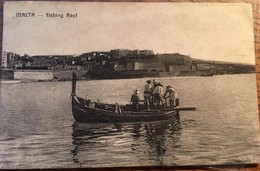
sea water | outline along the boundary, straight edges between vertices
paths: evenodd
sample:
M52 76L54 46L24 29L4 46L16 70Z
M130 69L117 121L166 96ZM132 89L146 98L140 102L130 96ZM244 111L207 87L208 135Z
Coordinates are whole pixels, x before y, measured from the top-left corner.
M171 85L178 93L181 107L196 107L197 111L180 111L180 120L169 122L137 123L119 124L115 123L107 124L87 124L75 122L72 115L70 94L71 90L71 82L45 82L1 84L0 123L0 168L65 168L88 167L110 167L143 166L207 165L226 164L259 163L260 159L260 145L259 126L257 106L256 74L243 74L239 75L224 75L209 77L181 77L151 78L161 82L164 86ZM103 80L77 81L77 95L83 97L87 96L92 99L100 102L125 104L130 102L130 96L136 88L142 90L147 78L139 79Z

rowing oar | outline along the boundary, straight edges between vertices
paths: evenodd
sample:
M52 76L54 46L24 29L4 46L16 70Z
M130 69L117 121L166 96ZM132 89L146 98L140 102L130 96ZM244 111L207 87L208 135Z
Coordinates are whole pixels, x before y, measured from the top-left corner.
M196 107L179 107L177 108L168 109L166 110L180 111L192 111L196 110Z
M196 107L181 107L179 108L174 108L174 110L185 111L192 111L196 110Z

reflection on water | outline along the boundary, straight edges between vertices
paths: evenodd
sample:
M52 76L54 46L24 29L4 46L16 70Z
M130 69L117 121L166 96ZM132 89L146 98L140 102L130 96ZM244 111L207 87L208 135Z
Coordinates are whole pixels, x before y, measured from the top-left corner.
M94 144L88 141L91 139L93 139L104 136L109 136L113 135L122 134L121 130L119 129L121 128L116 125L114 127L113 125L101 124L95 124L97 125L89 124L83 124L76 122L74 122L72 126L73 130L72 135L72 144L76 147L72 150L71 151L73 155L73 162L75 163L79 163L79 161L77 158L77 154L80 147L81 146L89 145Z
M146 134L148 138L148 142L150 146L155 148L156 150L157 155L161 165L163 165L163 157L166 151L167 151L167 147L165 143L165 141L167 138L167 137L171 139L179 139L181 126L180 128L180 123L179 121L172 124L170 123L146 124L145 126Z
M146 123L118 124L91 124L74 122L72 126L73 131L72 134L72 143L75 147L71 152L73 156L73 163L79 163L82 168L82 161L86 158L81 158L82 154L88 154L89 145L93 148L99 146L100 141L99 139L109 140L114 139L114 144L120 143L122 137L130 135L129 140L125 148L131 149L134 153L135 152L141 149L145 149L147 145L150 147L148 151L144 151L142 152L147 153L149 158L154 158L159 165L163 166L163 159L164 155L167 151L167 144L165 143L167 139L174 143L178 141L181 135L181 124L180 120L168 121ZM127 158L121 157L126 160L121 162L126 162L127 160L131 160L137 156L134 155L130 156L124 153L123 155L129 156ZM105 148L110 149L107 152L115 150L112 144L111 147L106 146ZM144 142L132 143L130 139L134 139L136 141L142 141ZM110 155L119 155L115 153ZM97 153L96 156L101 155ZM109 136L109 139L105 138Z

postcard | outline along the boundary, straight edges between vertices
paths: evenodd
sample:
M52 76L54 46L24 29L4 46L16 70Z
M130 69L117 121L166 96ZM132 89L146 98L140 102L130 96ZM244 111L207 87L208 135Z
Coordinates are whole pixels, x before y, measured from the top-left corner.
M245 3L187 3L81 2L14 1L4 2L2 54L1 62L0 121L0 169L77 168L137 167L242 164L259 163L260 143L255 64L252 5Z

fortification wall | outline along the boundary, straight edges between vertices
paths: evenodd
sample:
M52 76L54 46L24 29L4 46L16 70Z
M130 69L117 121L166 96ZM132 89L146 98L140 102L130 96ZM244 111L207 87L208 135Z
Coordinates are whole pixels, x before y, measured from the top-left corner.
M33 81L42 80L53 80L54 76L53 78L53 72L49 71L38 71L40 70L35 71L31 70L29 71L25 70L27 71L22 70L24 71L14 71L14 79L23 80L35 80Z
M85 70L69 70L67 71L53 71L54 77L56 79L60 81L62 81L71 80L72 78L72 74L73 72L77 74L76 75L78 76L78 79L82 79L83 76L85 79L87 71Z

